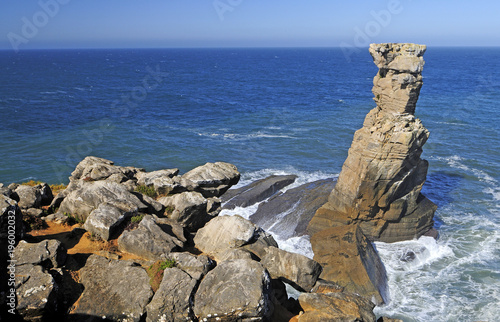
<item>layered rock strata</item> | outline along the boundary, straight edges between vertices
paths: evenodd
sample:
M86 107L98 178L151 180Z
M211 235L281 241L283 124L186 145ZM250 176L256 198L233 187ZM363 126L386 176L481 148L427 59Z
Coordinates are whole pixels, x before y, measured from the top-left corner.
M311 235L327 228L349 224L359 224L364 234L371 240L393 242L418 238L433 227L433 216L437 207L420 192L425 181L429 162L420 158L423 146L429 137L429 132L414 115L416 103L423 83L421 74L424 64L423 55L427 46L411 44L372 44L369 50L379 71L374 78L372 90L377 107L370 111L366 117L362 128L355 133L352 144L336 185L329 197L328 202L319 209L309 224L308 231Z
M333 281L347 292L356 293L370 300L377 305L388 303L389 299L386 270L382 262L372 244L362 233L359 226L345 225L347 226L336 227L330 228L314 235L311 239L311 243L314 251L314 260L321 264L323 270L320 276L322 280Z

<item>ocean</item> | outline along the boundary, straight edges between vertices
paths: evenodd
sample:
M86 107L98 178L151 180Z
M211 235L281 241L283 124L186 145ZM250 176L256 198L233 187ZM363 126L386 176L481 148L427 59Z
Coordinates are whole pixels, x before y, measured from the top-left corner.
M346 59L340 48L226 49L169 49L61 50L0 51L0 152L0 182L5 183L38 180L53 183L68 182L68 177L78 162L89 154L113 160L117 165L142 167L149 171L165 168L179 168L182 173L207 162L223 161L235 164L243 175L238 187L271 174L298 174L296 184L338 176L350 146L354 131L361 127L365 116L375 105L372 99L372 79L378 71L365 47ZM431 133L422 156L431 163L423 193L438 205L436 227L440 233L439 241L424 236L418 240L391 244L375 243L388 272L391 303L375 309L376 314L412 321L497 321L500 314L500 135L500 48L444 48L429 47L425 55L424 81L416 113ZM304 236L281 240L278 232L273 232L282 248L313 256L309 242ZM251 216L257 205L224 213ZM417 258L409 263L400 259L409 250L415 252Z

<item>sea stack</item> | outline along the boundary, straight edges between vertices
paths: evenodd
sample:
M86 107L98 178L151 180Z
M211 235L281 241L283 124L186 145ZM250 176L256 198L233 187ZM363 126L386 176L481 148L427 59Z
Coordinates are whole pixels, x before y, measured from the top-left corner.
M423 146L429 137L429 132L414 115L416 105L423 82L421 73L424 65L423 55L426 49L425 45L392 43L370 44L369 51L379 69L378 74L374 77L372 93L377 106L368 113L361 129L355 132L352 144L336 185L329 197L329 201L318 210L308 226L308 230L311 235L330 227L359 224L364 234L371 240L393 242L418 238L433 228L433 217L437 206L420 193L426 178L428 162L420 158Z

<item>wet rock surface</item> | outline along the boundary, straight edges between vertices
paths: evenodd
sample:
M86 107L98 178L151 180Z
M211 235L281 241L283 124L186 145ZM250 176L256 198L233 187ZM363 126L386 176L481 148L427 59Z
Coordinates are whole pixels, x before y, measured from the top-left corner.
M293 183L297 177L296 175L273 175L266 178L253 182L250 184L237 189L231 189L222 196L222 201L224 205L223 209L233 209L237 207L247 207L262 201L273 195L283 188Z
M285 192L279 192L265 202L260 204L257 210L250 218L250 220L266 230L272 228L280 237L284 239L305 234L307 226L317 209L323 205L327 200L329 194L335 185L334 179L324 179L304 184L295 188L290 189ZM276 223L276 216L280 214L286 214L280 221Z

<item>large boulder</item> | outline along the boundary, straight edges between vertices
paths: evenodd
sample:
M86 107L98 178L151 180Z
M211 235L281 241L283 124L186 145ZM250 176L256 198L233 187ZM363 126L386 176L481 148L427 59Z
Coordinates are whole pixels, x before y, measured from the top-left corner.
M182 193L176 194L158 199L158 202L165 206L167 209L171 209L170 213L167 210L167 216L181 224L189 231L195 231L204 226L209 220L213 218L207 211L208 201L200 192L184 192Z
M420 193L426 178L428 162L421 159L422 149L429 136L429 132L414 115L416 105L422 84L423 56L426 46L411 44L371 44L369 50L380 71L374 78L372 90L377 107L370 111L366 117L362 128L355 132L352 144L336 185L329 197L328 202L317 211L308 228L309 233L313 234L325 228L349 224L359 224L368 239L390 242L419 238L433 227L433 216L437 206Z
M85 265L80 272L80 281L84 286L84 290L72 314L79 315L87 315L99 317L105 316L108 319L122 321L140 321L146 312L146 307L153 296L153 292L149 283L149 277L144 269L130 261L110 260L97 255L91 255L87 260Z
M214 163L207 163L192 170L184 174L182 178L196 184L196 190L203 194L203 196L207 198L212 197L219 197L227 191L232 186L238 183L240 178L240 174L235 166L229 163L221 162Z
M255 256L260 259L264 257L267 254L266 249L271 246L278 248L278 245L273 236L269 233L260 228L256 232L253 238L248 243L241 247L241 248L250 252Z
M373 312L374 305L369 301L355 294L339 293L328 293L324 294L316 293L302 293L299 297L299 301L304 313L298 317L298 322L338 321L376 322L376 317Z
M261 258L261 264L266 268L273 279L280 279L288 283L296 288L300 291L310 292L322 271L321 265L315 261L308 258L302 255L285 251L275 247L269 247L265 249L266 255Z
M94 210L90 214L86 220L83 227L88 231L106 241L110 239L116 232L122 222L136 213L136 211L129 211L131 210L135 210L132 204L126 203L123 205L118 201L114 202L106 202L102 203Z
M273 175L254 182L241 188L228 190L221 198L224 204L223 209L233 209L237 207L247 207L262 201L268 198L287 186L293 183L297 177L296 175Z
M179 177L176 177L180 169L165 169L151 172L139 173L137 175L138 179L137 184L143 186L154 187L157 194L162 195L172 194L187 191L187 188L182 185L179 181L180 181Z
M372 300L377 305L388 302L388 289L386 272L383 264L372 244L364 235L358 226L347 225L326 229L316 234L311 237L311 242L314 253L314 259L323 266L323 270L320 276L322 279L332 281L343 287L348 292L356 293L364 297Z
M260 204L256 212L249 219L264 229L269 230L270 228L283 239L287 239L294 236L299 236L305 234L306 227L318 208L322 206L327 200L329 195L336 183L333 179L324 179L304 184L298 187L290 189L285 192L280 192L271 197L266 201ZM280 219L276 220L279 214Z
M125 186L114 182L102 181L89 182L81 181L71 183L66 190L69 190L66 196L60 205L58 212L70 214L83 221L85 221L92 211L98 208L100 204L107 202L110 203L119 203L122 210L130 213L147 210L149 208L141 202L138 197L128 191Z
M208 256L204 255L195 256L195 255L185 252L175 252L169 254L167 257L175 261L176 267L182 270L188 274L191 278L195 280L199 280L209 272L216 265Z
M35 188L40 192L41 200L41 206L51 205L50 204L54 197L52 191L52 190L48 184L46 183L41 183L35 186Z
M12 199L13 198L13 194L14 192L9 188L3 185L3 183L0 183L0 195L4 195L5 196Z
M162 169L164 170L160 170L149 172L142 172L137 174L137 176L138 182L137 180L138 185L150 186L154 186L154 181L159 178L173 178L173 177L178 175L179 171L179 169Z
M118 246L120 250L140 256L147 259L156 260L165 255L178 250L182 249L186 240L183 235L183 228L174 222L166 219L156 218L150 215L146 215L141 221L137 229L123 232L118 239Z
M19 185L15 190L15 192L18 196L19 200L18 204L20 208L26 209L31 208L37 208L41 206L42 198L40 190L33 186L25 185Z
M142 203L148 207L147 212L151 214L162 215L164 214L165 206L158 202L153 198L148 196L141 193L135 192L135 194L139 199Z
M247 259L251 260L253 259L252 252L249 251L241 248L230 248L212 255L216 262L218 263L229 260L242 259Z
M44 270L42 266L29 264L15 266L15 286L17 298L17 304L16 308L19 314L23 317L24 321L49 321L53 319L57 309L57 286L52 275Z
M215 218L197 232L194 238L195 246L204 253L212 255L222 252L228 249L240 247L250 242L256 234L258 227L251 222L238 215L233 216L220 216Z
M115 182L123 182L134 177L137 173L145 171L142 169L127 167L115 166L112 161L92 156L88 156L79 163L71 174L70 181L82 180L85 181L96 181L110 179Z
M7 243L9 244L9 251L13 251L15 244L24 237L24 233L25 231L23 221L23 216L21 210L18 206L16 201L10 198L3 194L0 194L0 239L3 244L3 241L8 239Z
M178 268L166 268L161 283L152 300L147 306L147 317L146 321L156 322L157 321L168 321L177 322L194 320L193 308L192 307L194 289L197 283L196 279L191 278L188 274Z
M60 267L65 263L67 256L67 251L63 244L58 240L53 239L49 240L44 240L38 243L29 243L23 240L16 246L14 253L14 257L16 260L16 265L24 265L28 264L37 265L41 265L47 268L55 268Z
M264 267L256 261L240 259L239 260L225 261L219 264L216 268L209 272L201 282L195 296L195 304L194 311L197 318L201 321L248 321L261 321L272 314L271 299L270 277Z

